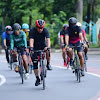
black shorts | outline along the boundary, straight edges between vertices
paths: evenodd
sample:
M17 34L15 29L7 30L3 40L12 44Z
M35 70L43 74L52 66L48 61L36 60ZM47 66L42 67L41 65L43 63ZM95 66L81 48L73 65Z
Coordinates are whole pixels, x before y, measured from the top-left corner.
M34 69L38 69L38 56L41 55L37 52L34 52L34 53L31 58L32 58L32 62L33 62ZM45 50L43 49L47 46L45 45L40 47L42 48L41 49L35 48L33 49L36 50Z
M69 46L81 46L79 47L77 49L78 52L82 52L83 48L82 50L81 43L80 41L74 44L72 43L69 43Z
M14 50L17 50L15 51L20 50L21 55L26 55L27 54L25 50L25 47L17 47L19 48L15 47L14 46Z

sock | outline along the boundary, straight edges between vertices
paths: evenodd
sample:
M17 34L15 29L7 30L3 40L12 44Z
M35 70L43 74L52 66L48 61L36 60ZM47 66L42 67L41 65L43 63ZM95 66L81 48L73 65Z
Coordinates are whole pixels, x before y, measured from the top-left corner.
M28 73L28 71L25 72Z
M39 80L39 76L36 76L36 79Z
M47 62L47 65L49 65L49 62Z

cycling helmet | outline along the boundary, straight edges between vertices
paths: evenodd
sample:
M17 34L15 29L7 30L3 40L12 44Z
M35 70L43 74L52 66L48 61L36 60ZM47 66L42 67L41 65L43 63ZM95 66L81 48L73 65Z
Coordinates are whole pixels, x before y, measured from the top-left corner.
M76 25L81 27L83 25L79 22L78 21Z
M77 19L74 17L69 18L69 22L68 20L69 24L76 24L77 23Z
M22 29L29 29L29 25L25 23L22 25Z
M6 31L11 31L12 29L12 27L10 26L6 26Z
M36 26L40 28L43 28L45 25L45 21L41 19L37 20L36 21Z
M68 24L63 24L63 25L64 30L67 26L68 28Z
M21 26L17 23L16 22L13 26L13 30L17 30L21 29Z

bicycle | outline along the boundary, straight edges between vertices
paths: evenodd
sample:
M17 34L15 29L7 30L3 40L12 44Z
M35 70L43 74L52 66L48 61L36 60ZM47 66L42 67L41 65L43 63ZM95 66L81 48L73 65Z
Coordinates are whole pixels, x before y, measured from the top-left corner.
M39 66L40 70L39 69L41 78L41 85L43 82L43 90L45 90L45 84L46 72L47 72L46 69L46 63L45 62L46 58L45 60L46 54L45 52L48 50L49 51L49 55L50 57L50 53L49 48L46 50L36 50L32 51L35 53L35 52L39 53L38 60L38 62L40 62Z
M67 69L69 69L70 63L70 59L66 54L66 58L64 59L66 59Z
M84 71L88 72L87 71L86 61L85 50L84 52L85 48L83 45L83 52L84 64Z
M12 53L10 47L8 47L9 59L9 64L12 71L13 65L13 60Z
M25 74L23 66L23 61L21 55L20 49L18 50L17 48L18 56L18 61L19 63L18 67L20 76L22 81L22 85L24 82L24 78Z
M29 62L28 67L28 71L31 75L32 73L33 67L32 69L33 64L32 66L31 55L29 51L27 52L28 60L28 64ZM29 47L28 48L29 50Z
M73 69L76 70L72 72L74 73L75 71L75 75L76 77L78 82L82 81L81 80L80 77L81 79L81 70L80 61L78 55L77 48L82 47L80 46L70 46L70 48L72 48L74 52L74 60ZM67 51L68 51L68 50L67 49Z

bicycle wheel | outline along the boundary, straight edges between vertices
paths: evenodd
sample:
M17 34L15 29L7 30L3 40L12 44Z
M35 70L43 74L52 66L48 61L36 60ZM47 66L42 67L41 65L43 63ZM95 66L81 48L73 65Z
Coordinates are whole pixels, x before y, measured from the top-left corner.
M85 53L83 51L84 63L84 71L88 72L87 71L86 60Z
M23 67L22 60L20 58L19 61L20 59L19 64L19 73L22 81L22 85L24 82L24 78L23 80L24 76Z
M10 55L9 59L10 57L9 62L10 68L12 71L12 57Z
M77 54L74 60L75 62L75 75L77 79L78 82L80 82L81 72L79 62L79 61Z
M43 83L43 90L45 90L45 74L46 76L45 66L42 60L41 72L42 79Z

